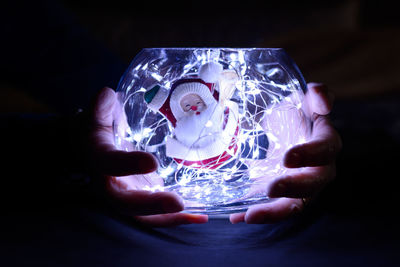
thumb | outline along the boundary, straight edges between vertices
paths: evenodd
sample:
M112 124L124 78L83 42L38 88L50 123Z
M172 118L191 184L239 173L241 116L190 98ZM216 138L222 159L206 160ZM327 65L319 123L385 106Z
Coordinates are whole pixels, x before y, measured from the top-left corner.
M97 126L108 127L112 127L113 119L113 117L112 117L115 104L116 100L116 93L112 89L108 87L104 87L97 95L96 99L95 99L93 111L93 116L94 124Z
M332 109L334 100L334 96L328 89L326 85L319 83L307 83L308 89L306 95L307 109L308 116L312 117L313 114L328 115Z

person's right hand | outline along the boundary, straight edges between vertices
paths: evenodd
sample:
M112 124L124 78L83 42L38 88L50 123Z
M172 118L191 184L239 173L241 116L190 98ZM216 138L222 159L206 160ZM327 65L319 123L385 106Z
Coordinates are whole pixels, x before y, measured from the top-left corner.
M196 215L184 213L180 213L184 207L183 201L177 194L170 192L154 192L131 188L140 188L143 183L149 182L143 174L151 173L157 169L157 162L151 154L137 151L129 152L118 150L114 143L114 137L112 125L115 120L121 120L120 113L115 111L117 104L117 99L116 94L112 89L105 87L99 93L96 99L93 111L90 134L89 151L89 158L90 164L99 176L105 179L106 190L108 199L114 207L125 214L132 216L138 222L154 227L172 226L181 224L198 223L205 223L209 218L205 215Z
M274 223L284 220L304 210L306 203L315 200L324 187L335 178L336 172L336 158L342 147L342 142L340 136L333 126L328 117L333 105L333 95L330 94L325 85L316 83L309 83L308 88L303 105L303 110L306 116L310 118L313 124L311 133L309 138L305 143L299 144L289 148L286 152L282 162L289 172L285 174L268 181L267 186L261 186L261 192L266 194L275 201L251 206L246 212L234 214L230 216L231 223L245 222L251 224ZM279 123L279 117L270 115L269 120L272 121L277 117ZM274 134L279 137L279 133L277 130ZM296 111L293 115L299 114ZM270 166L275 166L275 162ZM297 124L291 124L292 127ZM283 138L288 135L282 135ZM282 160L278 158L279 162Z

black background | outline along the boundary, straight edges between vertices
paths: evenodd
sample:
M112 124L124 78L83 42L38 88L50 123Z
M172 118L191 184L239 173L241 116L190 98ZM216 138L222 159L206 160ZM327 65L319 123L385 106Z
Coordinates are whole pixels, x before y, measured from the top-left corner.
M400 42L400 21L394 2L388 1L183 1L166 2L109 1L6 1L1 11L1 107L4 161L2 190L3 218L2 236L3 258L12 265L109 265L154 264L186 265L244 265L263 266L269 264L280 266L325 265L396 265L399 246L398 169L400 141L400 59L398 49ZM115 87L126 66L143 47L183 47L187 46L210 47L218 46L239 47L284 47L297 63L308 81L325 82L337 98L331 117L343 140L343 149L337 159L337 178L303 216L276 225L258 226L231 226L226 221L216 220L205 226L191 226L157 230L143 228L120 219L111 219L92 211L94 203L88 204L81 192L50 187L59 175L61 161L42 154L46 149L46 140L63 135L55 130L46 134L35 130L47 114L70 114L77 108L88 109L95 93L104 85ZM9 118L16 114L25 114L22 123Z

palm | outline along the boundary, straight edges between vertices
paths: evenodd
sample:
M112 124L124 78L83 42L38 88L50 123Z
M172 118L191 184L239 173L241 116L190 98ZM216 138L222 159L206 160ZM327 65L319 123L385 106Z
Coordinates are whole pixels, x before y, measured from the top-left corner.
M110 197L110 201L122 212L131 216L138 221L151 226L167 226L191 223L203 223L207 221L207 216L203 215L192 215L178 212L183 209L183 202L176 194L169 192L154 192L139 190L140 188L150 187L163 182L152 173L157 167L157 163L151 154L137 151L131 152L116 149L114 142L114 137L112 126L114 121L125 122L124 114L118 113L116 94L111 88L104 88L97 97L93 114L93 125L90 138L91 142L90 148L92 157L92 164L96 169L105 179L106 183L106 187ZM127 146L130 144L122 144Z
M335 177L335 158L337 153L341 148L341 141L339 136L330 123L329 119L325 116L330 112L332 105L332 101L322 85L309 84L303 108L304 113L313 120L313 129L307 142L293 147L286 152L283 164L289 169L281 176L271 181L267 188L257 188L257 190L262 190L267 193L269 197L278 199L270 203L251 206L246 213L235 214L231 215L230 219L232 223L244 221L248 223L271 223L282 220L300 211L304 208L304 199L309 199L313 197L330 181ZM273 120L274 114L267 119ZM279 138L286 138L283 134ZM292 115L297 116L298 112ZM275 133L279 136L279 132Z

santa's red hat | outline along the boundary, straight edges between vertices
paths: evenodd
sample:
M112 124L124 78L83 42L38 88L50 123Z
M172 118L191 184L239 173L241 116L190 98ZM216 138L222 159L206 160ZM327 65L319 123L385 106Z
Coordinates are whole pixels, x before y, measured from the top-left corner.
M156 85L146 92L144 97L150 109L161 112L171 121L173 125L185 114L180 104L182 98L189 94L198 94L207 106L218 100L218 93L216 90L216 84L223 69L222 65L216 62L208 62L200 67L198 74L198 78L192 78L180 79L173 84L170 90L164 88L158 85Z

